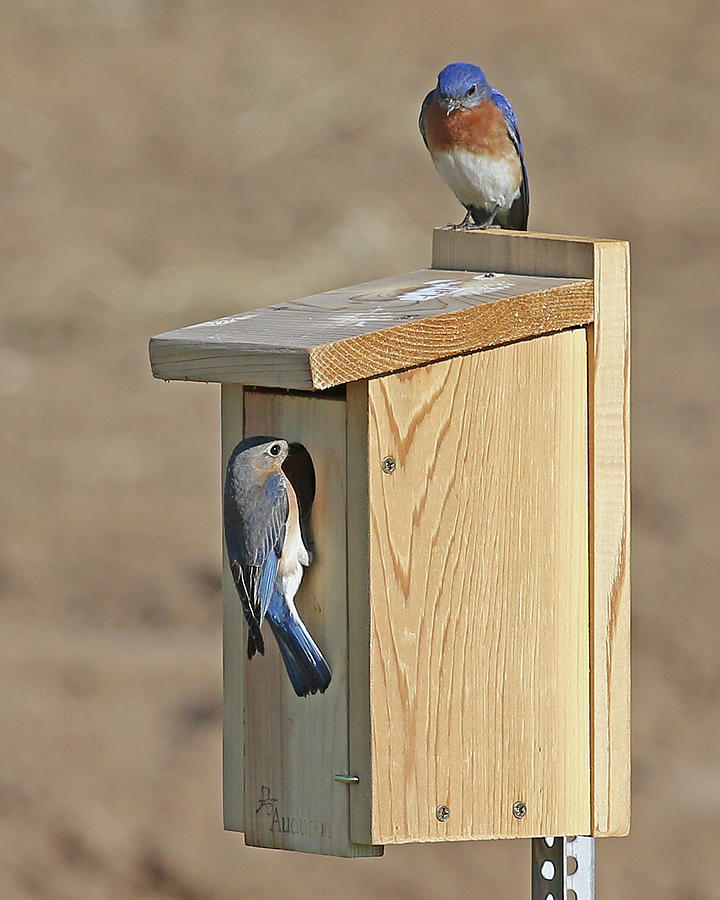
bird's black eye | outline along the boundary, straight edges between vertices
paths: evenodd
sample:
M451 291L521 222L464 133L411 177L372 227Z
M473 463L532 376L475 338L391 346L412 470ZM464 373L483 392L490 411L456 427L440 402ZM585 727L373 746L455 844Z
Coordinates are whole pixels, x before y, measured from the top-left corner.
M282 449L280 444L276 444L270 445L269 452L271 456L276 457L280 455Z
M472 96L475 94L476 90L476 85L472 85L467 92L467 96Z

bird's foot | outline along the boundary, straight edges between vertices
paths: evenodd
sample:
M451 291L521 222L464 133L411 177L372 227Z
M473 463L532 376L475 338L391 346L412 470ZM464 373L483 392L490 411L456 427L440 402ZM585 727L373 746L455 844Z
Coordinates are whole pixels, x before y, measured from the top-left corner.
M500 209L500 205L498 202L483 222L478 222L472 218L470 213L468 210L468 214L463 222L463 227L474 230L485 230L494 227L502 227L495 224L495 219Z
M474 218L470 210L468 210L463 220L460 223L449 226L456 230L486 230L490 228L499 228L503 227L495 223L495 219L500 209L500 204L496 204L492 211L488 214L486 219L481 222L477 222Z
M470 210L468 210L464 218L460 223L452 225L453 229L457 230L464 229L473 228L473 221L472 216Z

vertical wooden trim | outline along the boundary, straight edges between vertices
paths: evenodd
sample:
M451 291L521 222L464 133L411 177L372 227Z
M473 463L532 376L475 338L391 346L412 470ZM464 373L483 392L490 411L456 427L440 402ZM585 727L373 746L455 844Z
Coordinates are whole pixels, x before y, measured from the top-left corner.
M223 809L224 829L244 832L243 808L244 804L244 654L245 637L242 612L229 568L223 535L222 553L223 639ZM243 438L244 416L244 397L242 385L230 384L221 386L221 430L222 438L221 497L227 460L233 448Z
M351 839L357 843L371 844L372 779L371 758L372 735L370 728L370 615L369 570L368 421L368 380L362 380L347 384L347 456L348 476L347 480L348 604L348 675L350 704L349 709L349 771L360 779L358 784L350 788L350 817Z
M630 370L629 285L629 244L620 241L596 243L594 253L595 322L588 330L590 431L589 436L591 565L592 744L592 823L594 836L624 836L630 828L630 526L629 410Z

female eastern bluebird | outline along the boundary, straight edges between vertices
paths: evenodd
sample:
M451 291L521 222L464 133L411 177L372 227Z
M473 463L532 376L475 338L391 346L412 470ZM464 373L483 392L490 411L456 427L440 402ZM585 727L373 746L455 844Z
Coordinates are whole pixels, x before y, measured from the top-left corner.
M225 480L223 510L225 539L230 567L249 629L247 650L249 660L258 652L262 655L265 649L261 628L263 620L267 618L280 650L291 683L298 697L325 691L331 680L331 670L295 609L294 599L302 579L303 567L309 565L312 559L309 518L315 490L314 472L309 454L304 447L277 438L259 436L245 439L235 447L228 461Z
M472 227L471 221L483 229L495 224L507 229L526 230L529 210L529 187L523 152L515 112L507 99L488 84L481 69L468 63L458 62L447 66L439 73L437 87L427 95L422 105L419 120L420 132L440 175L466 209L468 213L458 227Z

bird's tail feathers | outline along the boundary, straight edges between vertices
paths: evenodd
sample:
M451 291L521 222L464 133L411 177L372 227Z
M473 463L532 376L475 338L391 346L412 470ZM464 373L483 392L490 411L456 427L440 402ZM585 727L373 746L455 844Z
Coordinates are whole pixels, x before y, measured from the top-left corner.
M257 652L264 656L265 650L264 640L259 625L252 619L246 615L246 619L248 626L248 634L247 651L248 659L252 659Z
M281 618L276 618L268 613L267 619L278 644L286 670L296 694L302 697L319 692L324 693L331 681L332 673L322 654L302 621L295 615L286 615Z

